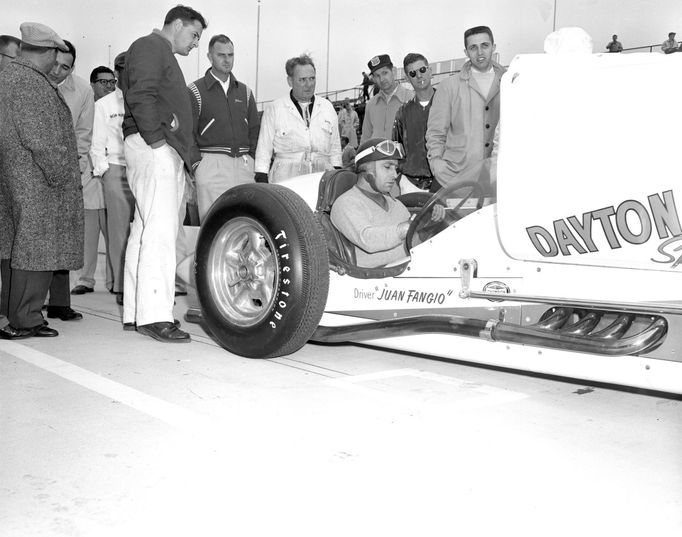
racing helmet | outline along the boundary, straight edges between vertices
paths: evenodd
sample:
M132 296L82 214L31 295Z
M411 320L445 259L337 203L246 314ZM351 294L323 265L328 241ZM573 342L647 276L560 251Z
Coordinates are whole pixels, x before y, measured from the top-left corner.
M394 141L383 138L372 138L362 143L358 148L354 162L356 167L362 164L374 161L387 160L402 160L405 156L402 144Z

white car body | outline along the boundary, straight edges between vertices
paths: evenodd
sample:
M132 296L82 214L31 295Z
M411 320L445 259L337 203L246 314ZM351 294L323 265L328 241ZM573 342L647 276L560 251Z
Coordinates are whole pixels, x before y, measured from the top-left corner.
M597 308L665 318L668 333L656 348L636 355L606 355L439 333L382 337L364 342L393 349L520 370L682 394L682 299L682 229L676 203L682 203L682 161L678 125L682 106L677 98L665 99L666 88L682 88L682 56L649 54L575 54L562 56L528 55L515 57L503 79L499 158L497 162L497 202L475 211L411 250L408 268L394 277L367 279L331 272L326 308L319 325L342 326L403 317L435 314L480 315L525 325L538 320L524 313L526 307L539 304ZM320 173L284 181L315 210ZM493 292L505 301L493 301Z

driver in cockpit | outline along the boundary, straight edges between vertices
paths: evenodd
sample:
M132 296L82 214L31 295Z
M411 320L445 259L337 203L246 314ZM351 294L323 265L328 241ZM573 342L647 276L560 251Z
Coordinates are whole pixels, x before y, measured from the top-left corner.
M360 144L355 159L355 169L358 176L357 184L338 198L333 204L330 215L333 225L356 246L357 265L363 267L378 267L383 266L406 256L405 239L409 227L410 213L403 203L393 198L389 193L397 183L397 167L400 159L404 158L402 144L381 138L374 138Z
M355 170L358 175L357 184L338 198L333 204L330 215L332 224L355 245L357 266L370 268L384 266L407 256L405 239L410 225L410 213L403 203L393 198L390 193L397 183L398 177L397 167L400 159L404 158L402 144L382 138L374 138L360 144L355 159ZM443 218L443 212L439 212L439 217ZM434 219L439 218L434 213Z

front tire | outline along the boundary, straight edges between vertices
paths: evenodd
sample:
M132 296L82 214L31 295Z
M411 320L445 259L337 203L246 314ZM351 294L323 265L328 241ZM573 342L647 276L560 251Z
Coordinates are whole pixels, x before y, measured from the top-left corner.
M329 280L328 255L322 230L309 207L294 191L279 185L249 184L231 188L216 201L207 215L200 231L196 253L196 275L197 291L204 319L214 338L227 350L238 355L254 358L270 358L294 353L306 343L318 325L326 303Z

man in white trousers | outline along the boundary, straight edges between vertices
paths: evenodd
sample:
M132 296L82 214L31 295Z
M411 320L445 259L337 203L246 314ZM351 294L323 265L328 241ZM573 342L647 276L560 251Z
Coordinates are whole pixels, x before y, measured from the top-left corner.
M128 49L122 78L125 112L123 123L124 149L130 187L136 200L135 213L126 250L124 277L124 300L123 317L124 327L136 328L138 332L163 342L190 342L190 335L174 325L173 309L175 288L176 244L179 222L178 216L184 193L186 169L191 171L193 162L199 161L199 154L193 142L192 111L183 74L174 54L187 55L197 46L206 22L201 14L189 7L178 5L170 10L165 17L163 28L136 40Z

